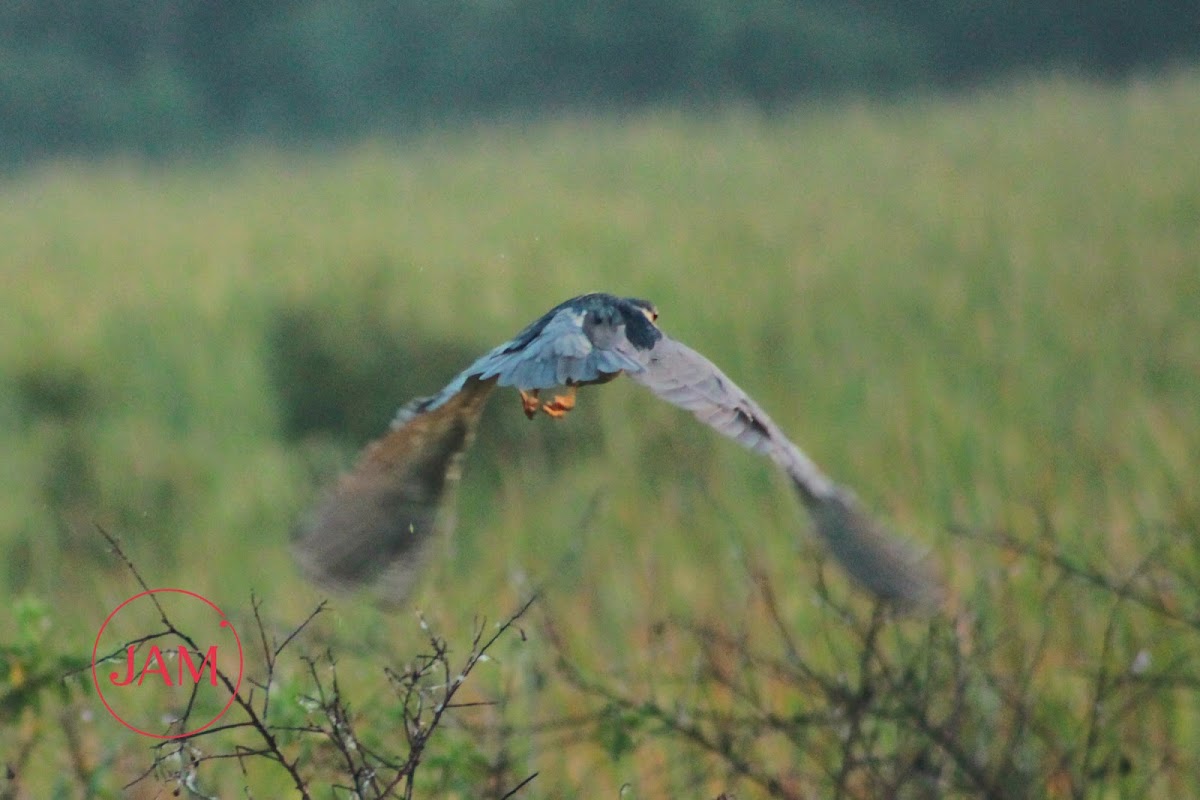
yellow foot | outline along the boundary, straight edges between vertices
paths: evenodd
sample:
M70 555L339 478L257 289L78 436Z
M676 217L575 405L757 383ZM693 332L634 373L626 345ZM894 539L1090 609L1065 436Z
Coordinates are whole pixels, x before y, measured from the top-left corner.
M527 392L523 390L518 390L520 394L524 413L528 419L532 420L539 409L542 405L538 398L538 390L534 389Z
M560 419L575 407L576 401L575 391L574 387L568 387L567 392L562 395L556 395L553 400L542 405L542 410L548 415L556 419Z

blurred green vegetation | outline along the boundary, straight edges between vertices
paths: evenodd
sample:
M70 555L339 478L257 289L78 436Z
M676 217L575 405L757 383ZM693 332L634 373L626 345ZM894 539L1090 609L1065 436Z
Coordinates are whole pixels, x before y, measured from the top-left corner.
M855 95L884 96L917 88L958 90L1020 74L1054 69L1105 79L1122 78L1193 61L1200 55L1200 12L1187 0L1164 0L1136 5L1045 0L955 2L951 0L805 0L666 0L584 3L561 0L445 0L435 5L415 0L263 0L259 2L163 0L148 4L89 0L71 3L0 3L0 165L48 154L130 152L164 155L218 147L231 141L344 141L376 131L408 133L454 119L489 119L574 109L629 111L663 103L694 108L741 102L762 109L783 109L800 98Z
M48 602L62 654L85 654L106 611L137 590L94 533L97 523L120 537L151 583L198 590L245 621L253 588L279 625L304 616L322 595L302 582L287 559L288 530L319 490L410 396L435 390L466 362L566 296L597 289L654 299L664 329L710 356L769 410L817 461L934 551L959 606L1032 637L1049 636L1062 664L1101 634L1089 610L1021 605L1027 575L992 550L947 536L949 525L1031 534L1050 529L1073 555L1126 570L1167 536L1183 565L1200 568L1194 537L1200 517L1200 149L1200 75L1188 73L1106 89L1068 80L1030 83L956 99L801 108L768 118L746 109L706 117L659 111L618 118L575 116L433 133L401 146L378 139L328 153L249 149L221 162L49 161L0 182L0 487L0 556L5 590ZM446 630L469 630L474 617L501 618L534 586L545 586L545 613L609 673L652 680L658 654L644 632L670 618L742 620L750 632L748 568L765 570L784 590L781 613L801 640L810 630L818 549L801 534L807 522L770 466L622 381L582 392L579 409L561 423L524 420L514 396L496 396L465 469L457 532L413 601ZM528 748L516 754L541 771L534 796L672 786L669 775L631 755L630 730L608 726L607 755ZM350 598L318 629L368 676L370 654L401 654L422 636L407 614L387 617ZM532 647L501 657L492 676L518 719L572 713L572 693L552 686ZM115 723L96 712L84 727L116 787L136 774L139 743L112 734ZM1165 715L1172 740L1198 743L1194 698ZM1131 633L1130 649L1177 656L1163 630ZM1046 701L1076 714L1077 693L1051 680ZM1173 594L1173 602L1194 611L1199 598ZM0 642L17 634L0 616Z

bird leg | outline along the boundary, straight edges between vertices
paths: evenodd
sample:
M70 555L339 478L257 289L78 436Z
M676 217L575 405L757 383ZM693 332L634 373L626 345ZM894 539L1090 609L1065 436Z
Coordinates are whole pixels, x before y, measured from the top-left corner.
M574 408L576 403L576 387L572 385L566 387L564 394L556 395L551 402L542 404L542 411L553 418L560 419L568 412Z
M538 398L539 390L533 389L527 392L519 389L524 413L528 419L532 420L542 404Z

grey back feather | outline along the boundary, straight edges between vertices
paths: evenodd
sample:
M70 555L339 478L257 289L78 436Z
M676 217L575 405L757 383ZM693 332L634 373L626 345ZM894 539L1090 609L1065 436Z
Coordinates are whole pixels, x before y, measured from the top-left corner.
M568 307L562 307L553 314L536 335L526 341L523 333L492 349L456 376L438 394L413 400L401 407L392 423L393 428L401 426L418 414L438 408L460 392L468 379L473 377L482 380L496 378L499 386L511 386L526 390L551 388L572 384L584 384L598 382L628 370L640 370L640 363L620 349L596 347L584 327L586 312Z

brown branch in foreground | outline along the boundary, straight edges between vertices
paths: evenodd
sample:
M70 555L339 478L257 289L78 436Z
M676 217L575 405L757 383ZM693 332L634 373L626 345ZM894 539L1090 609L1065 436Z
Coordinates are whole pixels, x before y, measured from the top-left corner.
M1032 543L1006 533L984 538L1018 560L1019 589L1001 582L1000 591L1020 591L1033 616L999 598L987 599L988 584L978 584L978 608L917 623L891 620L877 608L837 598L818 576L811 631L797 636L765 572L750 570L749 581L759 589L745 614L762 616L762 623L675 619L649 623L656 637L672 636L672 650L698 653L682 671L667 663L653 665L651 678L589 669L590 659L570 651L550 618L543 631L557 654L557 673L584 698L594 701L597 742L603 746L611 735L601 724L624 725L623 752L669 743L694 751L695 761L672 756L674 770L693 770L690 780L699 783L721 774L737 777L772 797L956 796L994 800L1023 797L1151 796L1167 787L1191 786L1200 776L1200 759L1170 746L1169 721L1200 694L1200 679L1192 653L1200 646L1197 621L1187 610L1194 597L1176 595L1174 605L1155 593L1157 587L1191 588L1181 565L1156 546L1132 569L1115 575L1064 551L1057 534ZM1151 671L1148 652L1160 641L1171 649ZM1081 624L1094 636L1079 638Z
M284 748L298 737L315 737L337 755L336 775L329 787L366 798L413 797L416 774L433 737L450 712L485 704L455 702L456 696L476 666L489 658L488 651L513 629L539 596L535 592L486 637L486 620L477 623L467 656L457 668L452 667L449 645L422 621L432 651L402 670L383 669L398 694L407 751L401 755L387 754L370 745L357 729L360 720L353 714L338 678L334 653L329 649L319 658L302 656L313 691L304 698L311 704L307 723L300 725L279 724L273 720L272 689L279 681L279 657L327 606L324 601L280 641L268 636L258 597L251 593L251 606L266 673L261 679L247 679L248 691L237 688L234 678L214 664L213 670L232 697L240 719L157 744L155 761L125 789L156 773L195 796L204 796L198 787L200 767L207 762L236 758L245 777L249 760L262 758L277 764L287 773L300 798L309 800L317 764L307 763L302 767L299 754L289 760ZM228 751L201 752L193 742L245 730L252 731L259 745L238 744ZM175 636L200 657L196 641L174 624L158 600L151 594L164 629L137 641L138 645L164 636ZM102 529L102 534L145 592L149 586L115 538ZM186 731L195 696L194 692L180 718L172 723ZM536 771L503 795L511 798L536 778ZM330 677L323 677L317 663L327 664Z
M244 722L230 727L252 727L265 744L263 755L281 766L289 776L301 797L306 800L310 798L306 782L300 773L297 759L289 760L282 751L278 740L265 718L257 713L249 697L243 695L237 687L234 679L214 664L212 668L246 717ZM143 591L150 592L150 587L121 546L118 540L102 527L97 525L99 531L133 576ZM150 594L167 634L175 636L186 643L197 656L201 657L199 647L192 638L173 623L155 595ZM181 748L186 741L208 735L209 731L202 732L159 745L155 765L162 763L161 754L175 743ZM189 700L188 708L178 722L186 731L186 722L193 703ZM292 638L319 613L320 608L310 616L293 632ZM184 783L192 789L191 780ZM267 683L271 680L272 675L269 671ZM128 789L132 783L123 788ZM180 755L178 751L172 755Z

